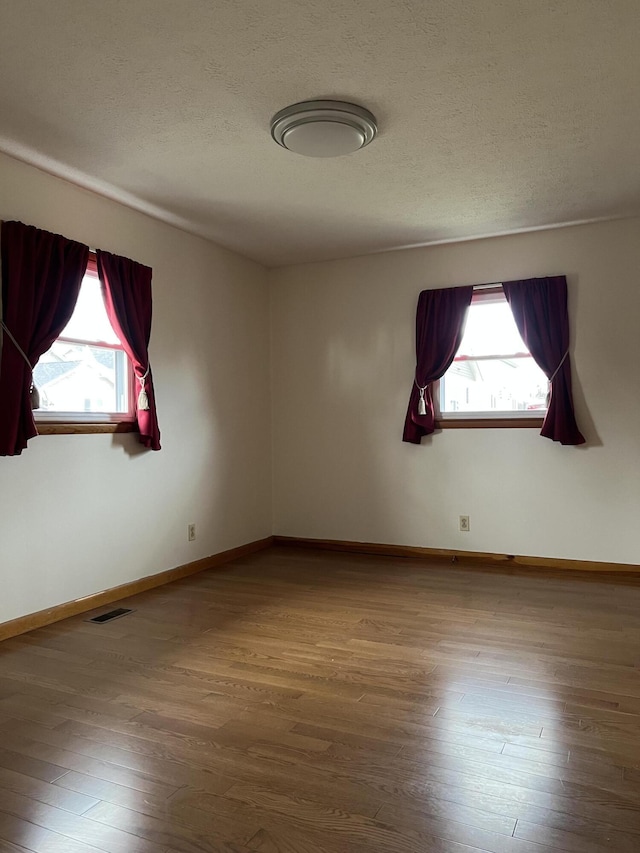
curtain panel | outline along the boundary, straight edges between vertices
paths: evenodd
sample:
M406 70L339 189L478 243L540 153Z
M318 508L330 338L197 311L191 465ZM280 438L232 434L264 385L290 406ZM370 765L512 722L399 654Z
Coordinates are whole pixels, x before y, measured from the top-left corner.
M140 392L137 398L136 415L141 443L153 450L161 449L154 388L148 353L151 330L152 312L151 269L129 259L98 250L96 254L98 274L102 287L107 313L114 330L133 365Z
M586 442L576 423L572 393L572 382L569 349L570 342L567 285L565 275L507 282L503 283L503 288L519 331L533 358L546 375L550 382L550 394L547 414L540 434L564 445L579 445Z
M37 435L30 399L32 368L58 337L70 319L76 304L90 249L82 244L19 222L9 221L1 225L2 319L8 333L3 334L0 362L0 456L21 455L29 439Z
M441 378L449 368L461 343L466 315L473 293L473 286L422 291L419 296L416 320L416 369L404 426L403 441L419 445L423 436L433 433L435 429L435 415L432 391L433 383Z

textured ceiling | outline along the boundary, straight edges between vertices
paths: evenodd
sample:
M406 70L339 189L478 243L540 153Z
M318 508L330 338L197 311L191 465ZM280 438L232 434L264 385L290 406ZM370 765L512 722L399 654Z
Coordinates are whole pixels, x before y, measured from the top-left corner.
M640 0L214 0L0 0L0 149L149 212L270 265L359 254L391 248L583 220L636 214L640 207ZM278 148L269 137L270 115L290 103L315 96L357 101L376 113L381 133L363 152L330 160L307 159Z

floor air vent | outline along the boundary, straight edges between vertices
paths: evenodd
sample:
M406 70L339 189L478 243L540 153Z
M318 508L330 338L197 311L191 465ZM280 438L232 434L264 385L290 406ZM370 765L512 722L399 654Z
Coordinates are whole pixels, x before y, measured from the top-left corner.
M131 609L119 608L86 620L89 622L101 624L126 615L134 611Z

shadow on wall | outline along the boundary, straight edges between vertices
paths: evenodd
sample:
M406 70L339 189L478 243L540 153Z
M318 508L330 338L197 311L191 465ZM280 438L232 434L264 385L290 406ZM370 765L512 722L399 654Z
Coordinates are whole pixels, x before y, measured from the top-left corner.
M228 450L233 446L234 424L223 417L218 407L212 411L209 406L199 417L194 413L192 423L185 417L179 436L170 422L165 424L160 420L162 451L155 452L143 447L135 433L113 434L112 446L119 449L128 456L127 482L131 485L126 489L129 501L140 504L134 515L133 526L139 528L144 544L146 574L152 574L214 553L227 547L236 502L233 498L234 486L233 453ZM197 524L198 540L191 556L185 559L186 529L189 522ZM197 458L185 451L185 442L200 449ZM168 560L168 555L178 553L179 557ZM148 466L149 462L155 467L153 472Z
M575 318L579 313L579 305L581 296L576 274L567 275L569 299L570 337L572 378L574 405L578 426L587 442L574 448L582 452L595 447L602 447L603 443L598 433L585 397L575 356L576 347L579 335Z
M341 508L347 499L349 517L334 518L336 537L363 541L400 543L414 540L416 526L421 530L421 539L425 543L438 540L439 531L432 528L427 496L431 488L429 473L433 436L423 438L422 449L402 442L402 435L413 375L412 335L411 326L394 328L391 322L365 326L357 334L340 336L334 334L327 344L324 367L319 384L319 394L334 415L334 421L327 424L328 443L344 449L336 470L341 480ZM439 474L454 476L447 457L440 460ZM412 476L420 468L420 478ZM328 422L326 413L319 414Z
M154 332L155 347L152 356L162 448L158 453L146 450L135 433L114 433L110 446L126 455L126 483L113 485L131 509L134 535L143 545L143 556L133 543L129 552L143 574L152 574L238 545L253 537L251 528L260 528L261 502L267 492L259 465L248 465L247 459L260 451L254 446L247 448L246 437L252 426L247 422L247 378L251 373L252 359L257 360L245 342L250 339L239 306L229 305L227 296L221 303L227 310L213 308L215 292L196 303L185 299L181 312L172 311L170 329L158 324ZM187 524L197 524L197 541L187 544ZM162 312L156 312L160 322L166 318ZM243 526L248 532L243 539Z
M147 452L147 448L140 442L137 433L114 433L112 436L112 444L114 448L119 448L131 458L136 458Z

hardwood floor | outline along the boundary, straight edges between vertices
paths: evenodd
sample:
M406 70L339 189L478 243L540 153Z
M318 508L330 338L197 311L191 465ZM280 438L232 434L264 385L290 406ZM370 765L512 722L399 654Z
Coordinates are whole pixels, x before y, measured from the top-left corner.
M43 853L201 853L208 851L279 853L499 853L639 853L640 845L640 590L639 580L534 571L467 569L462 566L274 547L219 570L194 576L121 602L136 612L100 626L76 617L0 644L0 851Z

